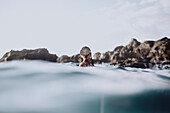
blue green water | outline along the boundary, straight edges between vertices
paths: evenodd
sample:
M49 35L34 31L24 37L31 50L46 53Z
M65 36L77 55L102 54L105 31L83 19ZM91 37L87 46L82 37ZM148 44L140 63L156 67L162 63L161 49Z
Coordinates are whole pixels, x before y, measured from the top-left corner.
M76 66L78 64L70 63L64 64L52 63L41 61L14 61L8 62L0 63L0 112L15 113L13 112L21 113L26 112L63 113L170 113L170 70L166 69L147 69L125 68L120 67L110 66L106 64L99 65L95 65L95 67L86 67L84 68Z

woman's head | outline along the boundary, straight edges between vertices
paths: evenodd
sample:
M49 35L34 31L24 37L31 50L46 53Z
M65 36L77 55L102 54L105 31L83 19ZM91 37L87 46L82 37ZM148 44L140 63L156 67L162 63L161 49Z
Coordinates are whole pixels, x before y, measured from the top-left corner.
M80 54L84 60L90 59L91 57L91 51L89 47L85 46L81 48L83 49L80 50Z
M86 46L82 47L82 49L80 51L80 55L81 55L83 59L83 63L79 66L85 66L89 65L90 66L94 66L93 60L92 60L91 56L92 54L90 48Z
M80 54L84 57L88 57L86 56L91 55L91 51L89 47L85 46L81 48L83 49L80 50Z

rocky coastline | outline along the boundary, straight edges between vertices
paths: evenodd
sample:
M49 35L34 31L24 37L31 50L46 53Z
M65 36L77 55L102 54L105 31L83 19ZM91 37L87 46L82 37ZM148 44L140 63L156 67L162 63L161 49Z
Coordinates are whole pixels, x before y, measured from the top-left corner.
M128 45L124 46L120 46L116 47L113 51L108 51L104 53L96 52L93 56L94 63L97 64L107 63L111 65L119 66L124 67L146 68L152 68L156 66L159 68L170 68L170 39L166 37L156 41L145 41L142 43L136 40L137 39L132 39L132 40ZM44 48L38 48L40 49L30 50L24 49L20 51L16 51L12 50L11 51L6 53L0 60L0 62L10 61L15 60L41 60L53 62L62 63L69 63L67 62L80 63L82 60L80 54L77 54L72 56L64 55L60 57L59 57L55 54L50 54L48 50Z

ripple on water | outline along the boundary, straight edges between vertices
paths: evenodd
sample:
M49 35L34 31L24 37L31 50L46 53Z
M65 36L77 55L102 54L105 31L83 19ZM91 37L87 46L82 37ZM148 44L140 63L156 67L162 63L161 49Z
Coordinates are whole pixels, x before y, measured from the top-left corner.
M119 113L169 113L170 111L170 71L166 69L144 69L130 68L118 67L102 64L104 65L97 65L93 67L82 68L77 66L73 63L63 64L52 63L40 61L16 61L0 64L0 112L51 112L74 113L114 113L112 112Z

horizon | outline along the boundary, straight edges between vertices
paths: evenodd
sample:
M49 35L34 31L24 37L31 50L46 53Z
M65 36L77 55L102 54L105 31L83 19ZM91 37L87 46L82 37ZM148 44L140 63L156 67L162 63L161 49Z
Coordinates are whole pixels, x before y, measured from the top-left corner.
M49 52L58 56L69 55L67 56L78 54L81 48L86 45L90 47L92 51L93 55L97 52L101 52L101 53L114 50L114 48L121 45L125 46L134 38L141 42L148 40L153 40L155 41L164 37L168 37L169 39L170 33L170 20L170 1L168 0L114 0L110 1L98 0L87 1L69 0L62 1L58 0L32 0L28 1L16 0L0 0L0 16L1 14L0 23L0 36L2 41L0 53L1 58L6 52L8 52L11 50L34 49L41 48L47 48Z

